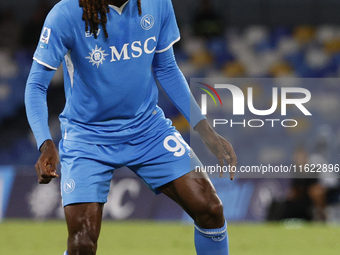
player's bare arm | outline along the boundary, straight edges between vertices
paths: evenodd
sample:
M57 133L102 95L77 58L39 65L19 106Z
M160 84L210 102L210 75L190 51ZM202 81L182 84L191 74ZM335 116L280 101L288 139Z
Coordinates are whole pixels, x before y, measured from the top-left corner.
M57 171L57 166L59 162L59 155L54 143L52 140L46 140L42 145L40 149L41 154L35 166L36 171L38 176L38 180L40 184L48 184L53 178L57 178L58 176L59 175L55 172Z
M235 167L237 163L237 157L232 146L230 142L215 132L211 127L206 119L204 119L197 124L194 129L198 132L204 143L209 149L217 158L221 167L225 165L224 159L231 167ZM230 171L230 179L233 180L235 173ZM223 173L222 171L219 176L222 177Z

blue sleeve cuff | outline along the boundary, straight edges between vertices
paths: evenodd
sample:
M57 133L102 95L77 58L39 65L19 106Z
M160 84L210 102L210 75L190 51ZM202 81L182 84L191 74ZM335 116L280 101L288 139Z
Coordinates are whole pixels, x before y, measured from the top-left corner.
M202 120L206 119L205 114L204 116L201 112L201 110L196 101L191 93L190 94L190 124L193 128Z

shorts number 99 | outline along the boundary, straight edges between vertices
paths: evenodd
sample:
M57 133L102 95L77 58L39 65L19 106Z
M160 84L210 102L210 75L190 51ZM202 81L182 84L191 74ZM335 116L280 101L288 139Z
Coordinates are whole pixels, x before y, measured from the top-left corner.
M178 133L175 133L175 136L171 135L167 136L164 140L163 144L165 148L166 149L171 152L174 152L173 156L179 157L184 155L186 151L186 146L190 151L190 147L188 145ZM172 142L170 145L169 142L172 141Z

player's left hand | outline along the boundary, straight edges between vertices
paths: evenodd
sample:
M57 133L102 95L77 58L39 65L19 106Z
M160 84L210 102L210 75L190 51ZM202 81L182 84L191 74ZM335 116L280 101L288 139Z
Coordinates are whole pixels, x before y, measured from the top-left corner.
M195 130L201 135L202 140L209 149L217 158L222 169L225 165L225 160L229 164L230 174L230 179L233 181L235 174L234 170L237 164L237 157L231 144L231 143L221 136L214 131L206 120L202 120L195 126ZM223 175L223 171L220 172L220 177L224 176Z

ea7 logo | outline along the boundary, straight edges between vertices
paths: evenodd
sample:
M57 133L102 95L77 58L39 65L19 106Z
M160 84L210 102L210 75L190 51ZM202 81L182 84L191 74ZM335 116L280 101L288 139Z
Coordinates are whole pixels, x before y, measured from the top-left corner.
M85 34L86 37L89 38L87 37L92 37L93 35L94 34L89 31L86 31ZM98 29L97 34L96 32L97 37L100 33L101 29Z
M310 91L304 88L292 87L285 87L281 89L281 115L285 116L287 113L287 105L294 105L305 115L312 115L306 108L303 104L309 102L311 98L311 94ZM231 92L233 99L233 115L245 115L245 97L242 90L235 85L225 84L215 84L214 87L216 89L227 89ZM248 86L247 91L247 103L249 111L254 114L260 116L264 116L269 115L275 112L278 106L278 88L274 87L272 89L272 104L270 108L265 110L261 110L255 109L253 102L253 88ZM207 96L202 94L201 99L201 110L203 115L207 115ZM288 98L288 94L299 94L300 98ZM303 97L301 98L301 94Z

